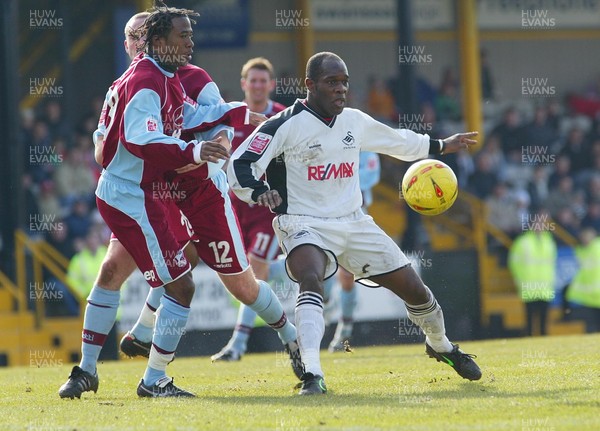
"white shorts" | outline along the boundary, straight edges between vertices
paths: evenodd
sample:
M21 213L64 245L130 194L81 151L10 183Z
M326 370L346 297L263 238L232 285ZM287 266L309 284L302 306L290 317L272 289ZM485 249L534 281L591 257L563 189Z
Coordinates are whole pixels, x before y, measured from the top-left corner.
M377 284L366 279L379 275L387 274L410 264L408 259L396 244L382 229L377 226L371 217L358 210L350 215L337 218L322 218L310 216L287 215L279 215L273 221L274 230L279 240L280 247L287 256L300 245L311 244L321 248L326 254L328 258L325 279L331 277L337 270L338 263L354 275L355 280L369 286L377 286ZM287 269L291 279L296 281L291 275Z

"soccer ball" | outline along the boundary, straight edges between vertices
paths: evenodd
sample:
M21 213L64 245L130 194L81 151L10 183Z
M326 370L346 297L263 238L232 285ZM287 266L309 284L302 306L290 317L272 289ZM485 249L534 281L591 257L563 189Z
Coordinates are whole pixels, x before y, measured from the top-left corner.
M457 179L452 169L441 161L429 159L425 159L411 165L404 176L402 182L402 195L407 204L415 211L424 215L437 215L443 213L451 207L457 198L458 192L458 186Z

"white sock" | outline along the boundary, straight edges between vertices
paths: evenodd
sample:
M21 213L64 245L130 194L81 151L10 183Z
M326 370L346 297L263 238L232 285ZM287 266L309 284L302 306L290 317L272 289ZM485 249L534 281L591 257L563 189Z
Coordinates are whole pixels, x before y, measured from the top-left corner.
M430 345L436 352L450 352L453 348L445 333L445 329L443 313L441 308L430 290L426 287L429 293L430 299L425 304L417 305L410 305L405 303L409 319L414 323L419 326L426 336L426 343Z
M305 372L317 375L324 376L320 362L320 346L324 333L325 326L323 315L323 300L322 296L314 292L307 291L301 293L298 297L295 312L296 325L298 338L297 337Z
M156 318L155 309L150 308L151 306L146 302L143 307L141 311L137 321L133 327L129 332L134 335L135 338L143 342L149 342L152 340L152 336Z

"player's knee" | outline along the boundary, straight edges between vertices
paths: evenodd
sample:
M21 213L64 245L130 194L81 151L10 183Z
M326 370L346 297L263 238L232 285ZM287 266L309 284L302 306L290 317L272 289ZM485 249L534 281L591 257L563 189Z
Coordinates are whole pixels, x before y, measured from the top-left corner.
M301 292L310 291L323 295L323 277L319 275L315 272L309 272L301 275L298 279L299 284Z
M195 290L195 286L192 277L191 272L189 272L177 280L169 284L165 285L165 293L171 297L184 306L190 306Z
M408 277L403 286L403 294L407 299L409 303L414 304L423 304L429 301L429 300L433 295L420 278L421 277Z
M97 285L103 288L103 289L115 291L120 289L122 282L118 276L120 269L116 259L109 258L102 263L98 276L97 281Z
M247 285L239 285L233 294L239 301L247 305L253 304L256 300L258 296L258 290L259 288L257 282Z
M239 301L247 305L254 303L258 297L259 287L258 282L254 277L251 271L245 271L244 273L231 276L222 276L221 279L229 292Z

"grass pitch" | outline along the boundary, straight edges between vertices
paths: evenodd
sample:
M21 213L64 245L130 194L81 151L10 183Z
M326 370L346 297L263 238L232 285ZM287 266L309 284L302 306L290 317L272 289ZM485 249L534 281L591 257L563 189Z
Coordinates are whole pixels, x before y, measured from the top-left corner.
M175 377L175 383L198 394L199 398L191 400L159 400L139 399L134 392L146 364L141 360L125 360L99 365L100 386L97 394L85 393L80 400L61 400L56 393L70 372L71 364L56 364L46 367L20 367L0 369L2 392L0 396L0 430L260 430L283 431L338 430L518 430L527 431L600 430L600 334L593 335L499 340L463 343L464 351L476 354L484 375L479 382L464 381L449 367L426 357L423 345L356 348L353 353L321 354L329 392L326 396L296 397L295 379L283 353L247 355L238 363L211 363L208 358L179 358L169 366L169 374Z

